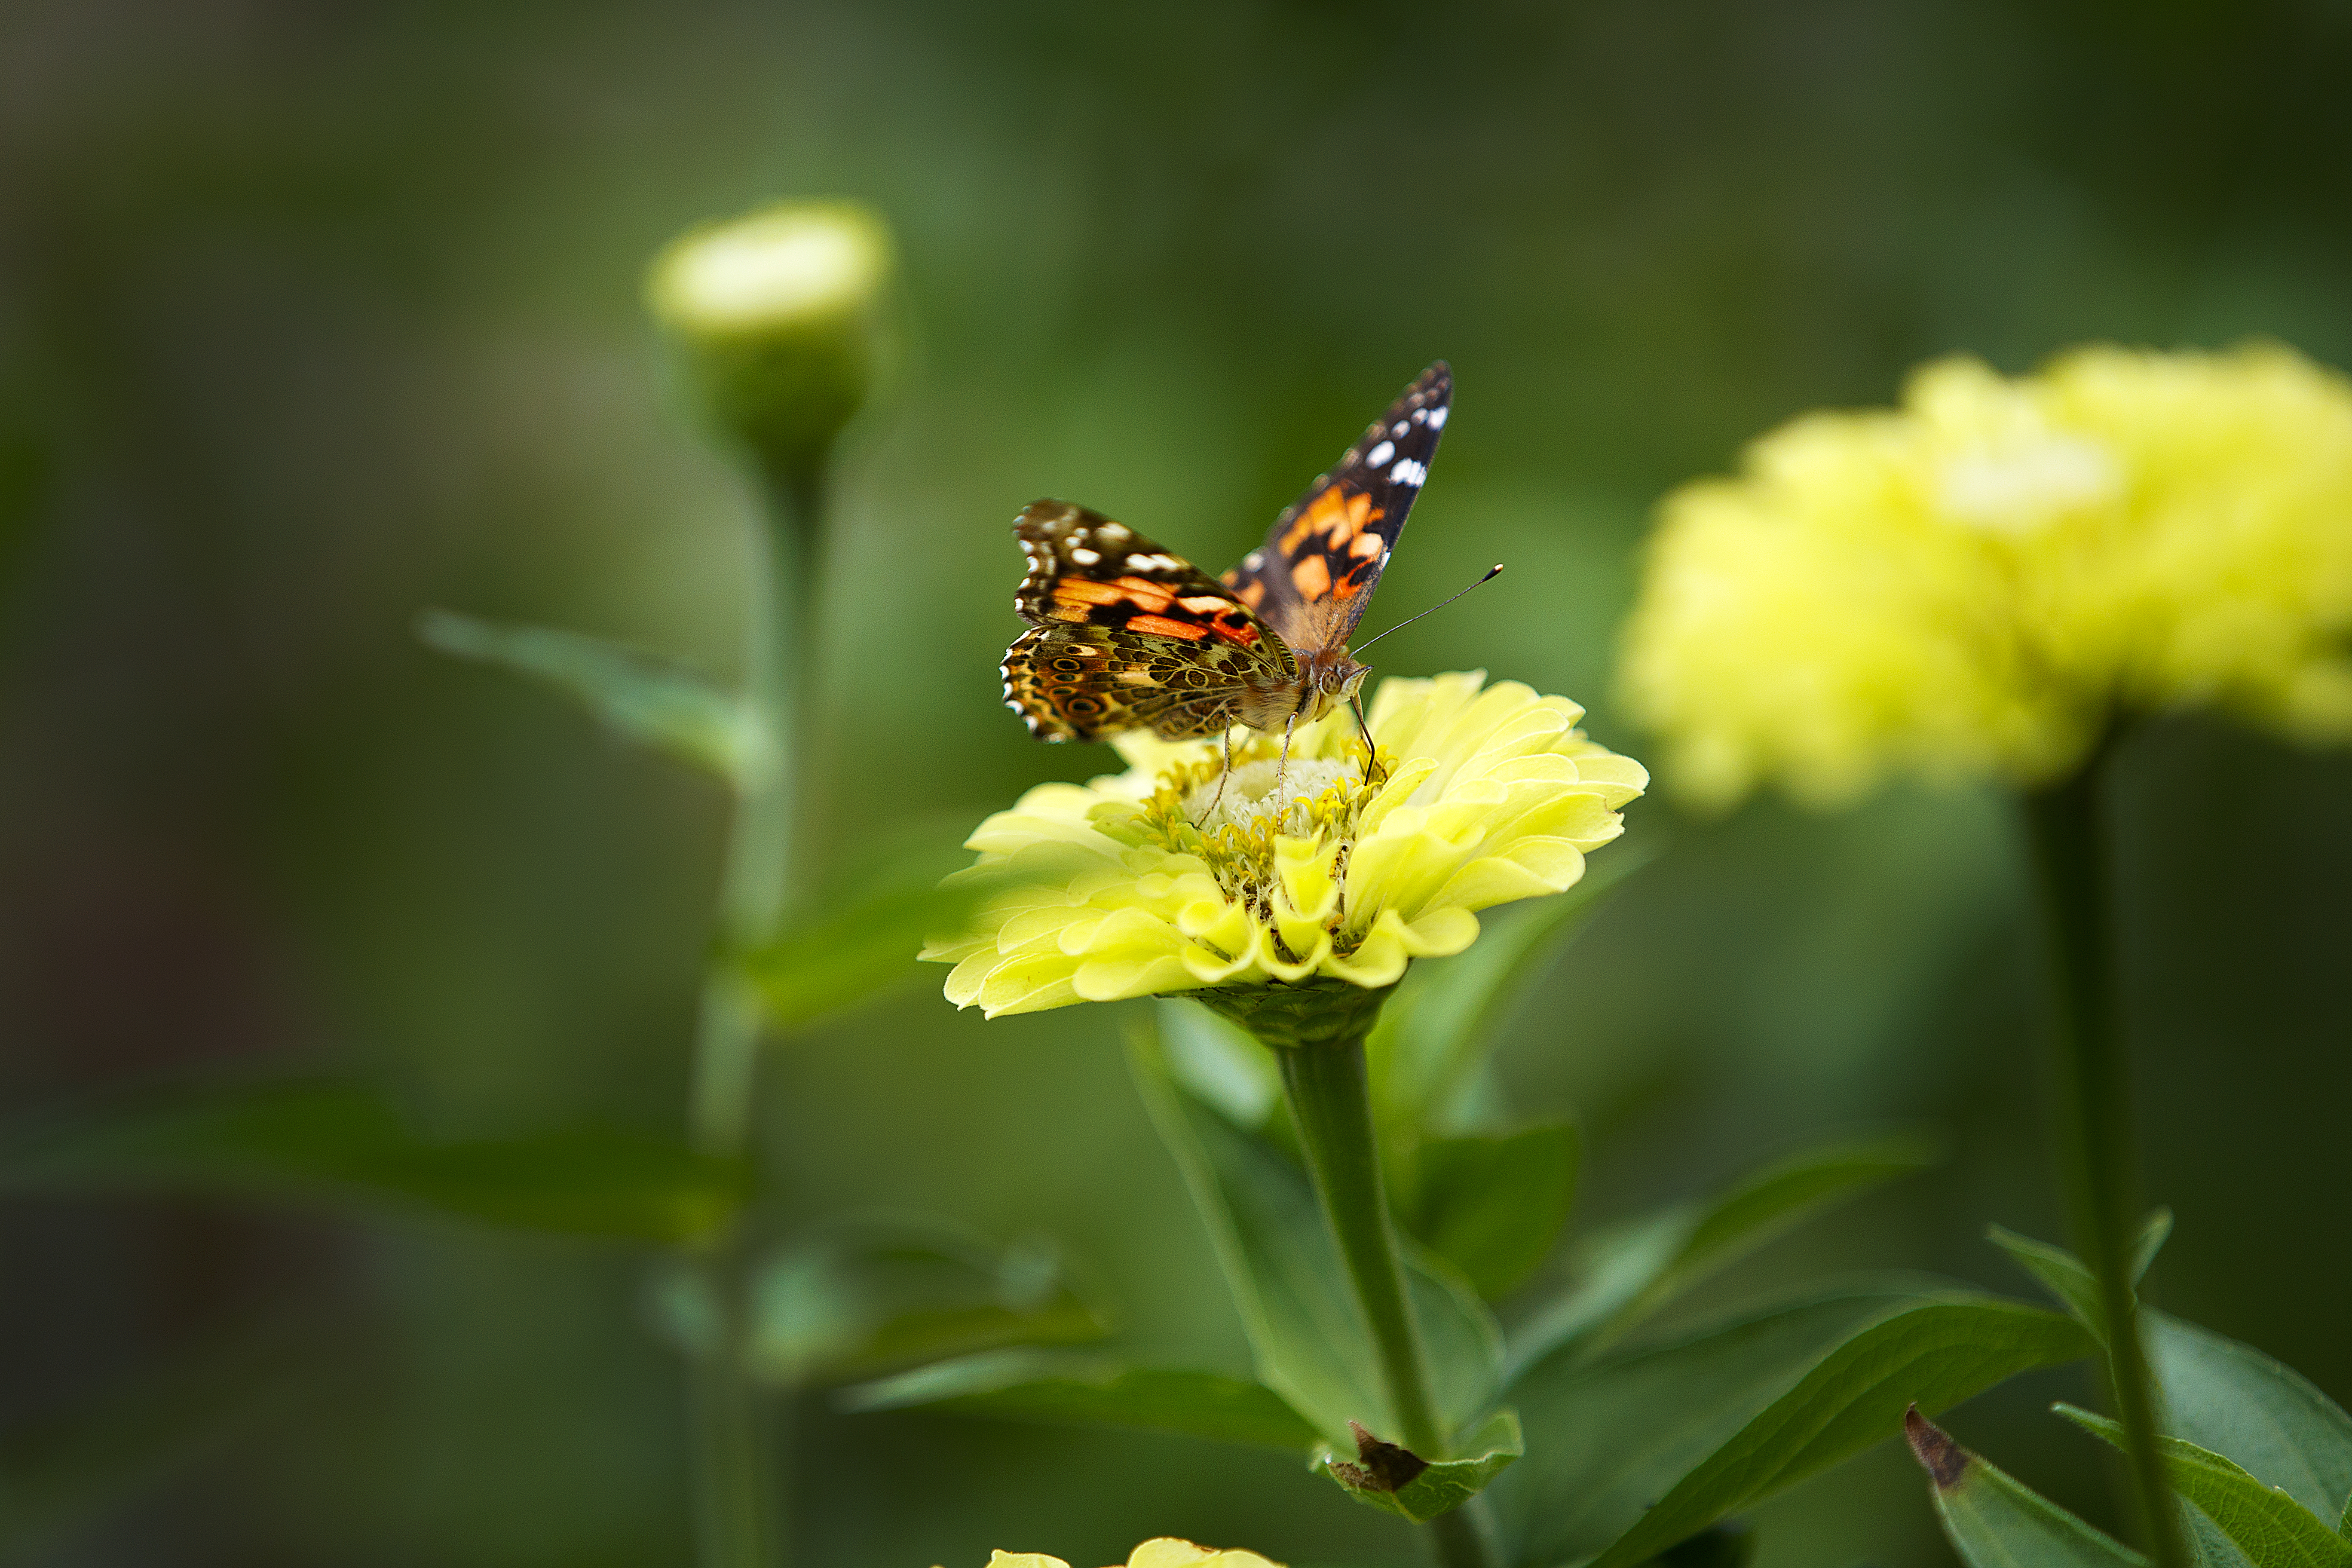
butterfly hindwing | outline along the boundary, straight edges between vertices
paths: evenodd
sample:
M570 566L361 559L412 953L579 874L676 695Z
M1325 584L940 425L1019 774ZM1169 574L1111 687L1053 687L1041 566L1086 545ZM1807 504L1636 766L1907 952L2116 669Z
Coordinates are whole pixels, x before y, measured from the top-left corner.
M1148 728L1170 740L1217 733L1236 721L1247 686L1295 682L1297 664L1281 638L1224 587L1187 562L1112 519L1070 503L1043 500L1024 510L1014 529L1030 567L1016 595L1015 609L1033 627L1013 645L1003 665L1005 700L1040 739L1093 739L1129 729Z
M1170 741L1214 735L1238 722L1252 664L1230 645L1184 643L1110 626L1071 624L1033 627L1014 642L1003 663L1004 698L1038 739L1093 741L1132 729L1149 729Z
M1341 649L1360 619L1423 482L1450 412L1451 368L1442 360L1425 370L1328 471L1277 517L1263 545L1223 576L1223 583L1297 651Z

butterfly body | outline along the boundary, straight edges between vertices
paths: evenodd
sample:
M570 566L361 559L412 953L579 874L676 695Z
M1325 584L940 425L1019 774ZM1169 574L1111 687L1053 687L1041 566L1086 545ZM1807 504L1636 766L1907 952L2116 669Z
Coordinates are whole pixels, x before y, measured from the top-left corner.
M1239 724L1271 732L1313 720L1353 699L1369 671L1347 648L1422 484L1450 408L1451 371L1440 361L1414 382L1340 460L1276 520L1264 544L1216 579L1123 524L1067 501L1040 500L1023 510L1014 531L1030 563L1014 605L1031 628L1013 644L1003 665L1005 700L1040 740L1093 740L1139 728L1171 740L1215 736Z

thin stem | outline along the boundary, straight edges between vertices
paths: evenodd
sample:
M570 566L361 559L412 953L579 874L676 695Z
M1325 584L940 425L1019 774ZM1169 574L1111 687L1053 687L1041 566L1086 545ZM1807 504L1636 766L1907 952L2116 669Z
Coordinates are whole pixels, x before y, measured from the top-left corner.
M1362 1040L1359 1038L1276 1048L1288 1100L1324 1212L1368 1328L1398 1429L1393 1439L1426 1458L1447 1458L1448 1436L1438 1415L1383 1187ZM1486 1568L1489 1553L1474 1520L1462 1510L1433 1521L1430 1534L1444 1568Z
M747 614L747 719L753 733L721 884L721 940L706 974L695 1047L690 1118L696 1145L706 1152L738 1160L756 1153L753 1121L761 1030L760 1000L739 969L737 954L772 940L805 871L802 858L803 782L808 771L803 747L812 679L810 607L821 511L820 486L813 477L772 482L770 512L757 540L761 559ZM776 1568L785 1558L780 1491L782 1437L777 1414L743 1371L750 1324L747 1240L740 1226L695 1259L694 1266L713 1312L709 1342L698 1351L692 1374L698 1557L703 1568Z
M2114 747L2110 741L2068 780L2026 795L2023 807L2042 902L2054 1005L2059 1158L2068 1192L2074 1239L2095 1279L2108 1350L2108 1373L2122 1426L2131 1486L2130 1511L2137 1515L2156 1568L2183 1568L2186 1560L2158 1447L2157 1399L2139 1327L2132 1260L2132 1238L2139 1211L2137 1158L2131 1115L2129 1066L2118 1014L2112 916L2112 884L2102 788Z

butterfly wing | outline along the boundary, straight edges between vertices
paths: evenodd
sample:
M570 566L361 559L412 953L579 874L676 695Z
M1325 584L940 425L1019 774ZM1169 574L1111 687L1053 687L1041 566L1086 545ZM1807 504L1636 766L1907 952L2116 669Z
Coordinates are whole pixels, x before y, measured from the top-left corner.
M1448 416L1452 387L1450 367L1441 360L1425 370L1327 473L1277 517L1264 544L1222 579L1242 603L1257 613L1293 649L1302 652L1342 649L1366 608L1426 476Z
M1042 500L1024 510L1014 528L1030 566L1016 595L1015 608L1032 626L1009 649L1003 667L1005 700L1041 740L1092 740L1128 729L1147 728L1170 740L1213 734L1241 721L1243 700L1252 688L1295 684L1297 663L1283 640L1226 587L1118 521L1069 503Z

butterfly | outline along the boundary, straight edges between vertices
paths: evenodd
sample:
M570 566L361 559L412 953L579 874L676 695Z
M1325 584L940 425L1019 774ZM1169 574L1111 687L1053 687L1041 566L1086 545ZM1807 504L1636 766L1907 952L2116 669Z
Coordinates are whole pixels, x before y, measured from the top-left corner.
M1235 724L1286 735L1295 724L1321 717L1339 702L1353 702L1368 672L1348 647L1420 491L1450 412L1451 370L1442 360L1426 369L1340 458L1276 518L1262 546L1217 579L1120 522L1070 502L1041 499L1023 510L1013 530L1029 563L1014 607L1030 626L1010 647L1002 665L1005 702L1045 742L1088 741L1142 728L1170 741L1227 734Z

